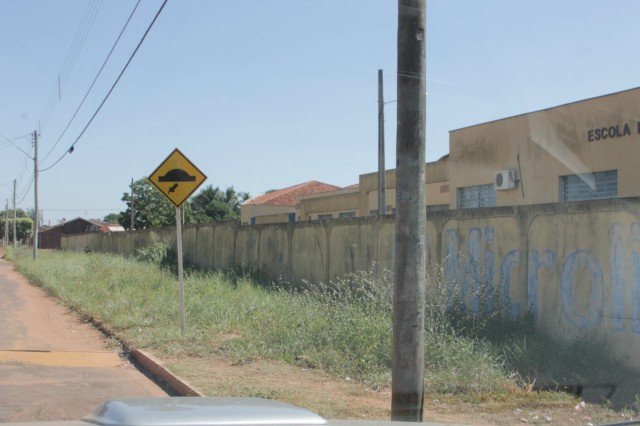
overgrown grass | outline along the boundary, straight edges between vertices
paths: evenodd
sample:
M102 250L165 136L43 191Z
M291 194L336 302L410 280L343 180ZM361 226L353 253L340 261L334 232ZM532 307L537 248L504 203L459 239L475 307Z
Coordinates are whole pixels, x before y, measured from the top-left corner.
M219 273L192 271L185 278L187 333L181 335L177 280L170 267L166 269L167 248L156 247L140 254L140 261L107 254L40 251L36 263L28 252L6 250L20 272L73 309L100 321L116 332L118 338L135 347L173 356L205 357L214 352L221 352L239 364L263 358L274 359L382 386L390 385L392 309L391 281L389 277L374 278L372 273L362 272L326 285L302 283L295 287L284 283L259 284L247 277L230 276ZM535 330L530 320L510 320L508 307L496 306L491 314L473 315L462 305L451 303L439 277L432 277L427 286L425 321L425 386L428 393L459 394L479 400L489 395L504 395L541 384L545 387L572 382L602 381L597 372L610 367L619 371L619 363L609 357L604 343L583 341L562 344ZM576 362L576 350L581 360Z

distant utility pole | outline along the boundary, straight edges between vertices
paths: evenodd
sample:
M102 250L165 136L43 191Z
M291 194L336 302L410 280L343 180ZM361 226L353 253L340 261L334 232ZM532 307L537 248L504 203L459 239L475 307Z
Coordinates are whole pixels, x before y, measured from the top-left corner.
M384 108L383 85L383 70L379 68L378 73L378 215L383 217L386 213L385 189L386 185L385 155L384 132Z
M397 161L396 182L396 200L394 277L392 380L392 392L391 415L393 421L423 422L424 376L424 311L426 258L425 146L426 110L426 65L425 58L426 0L398 0L397 76L397 131L396 154Z
M16 212L16 179L14 179L13 186L13 248L16 249L17 233L17 226L16 221L17 217Z
M35 205L34 226L33 249L33 260L35 261L37 257L38 240L39 220L38 190L38 134L37 130L33 132L34 140L34 189Z
M5 214L4 233L3 246L7 246L8 245L9 237L8 228L9 230L8 217L8 198L6 201L5 210Z
M134 228L134 180L132 177L131 182L131 203L130 222L130 228L133 232Z

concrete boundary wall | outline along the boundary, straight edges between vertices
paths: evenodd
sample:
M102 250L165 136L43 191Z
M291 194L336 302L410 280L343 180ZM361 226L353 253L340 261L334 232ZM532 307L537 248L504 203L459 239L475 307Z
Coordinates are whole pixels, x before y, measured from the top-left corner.
M526 206L446 211L429 214L427 226L428 261L430 270L437 266L442 272L447 285L458 293L473 310L485 309L477 295L482 288L490 290L501 300L491 300L492 305L508 300L512 316L521 316L530 311L539 325L560 337L592 336L606 337L615 355L625 358L630 366L640 372L640 358L635 355L640 349L640 198ZM238 269L251 270L273 280L325 282L358 270L392 269L394 252L394 217L388 216L246 226L230 223L185 226L183 237L185 261L207 268L223 270ZM110 252L131 256L139 249L160 241L176 246L175 228L106 234L81 234L62 237L62 248L68 250L86 250Z

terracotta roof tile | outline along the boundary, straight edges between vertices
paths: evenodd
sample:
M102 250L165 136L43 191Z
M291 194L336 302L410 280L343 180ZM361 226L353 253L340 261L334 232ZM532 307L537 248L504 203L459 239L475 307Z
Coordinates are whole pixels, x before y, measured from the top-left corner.
M285 206L295 206L296 202L296 198L300 196L331 191L340 189L340 187L316 181L311 181L270 192L248 200L242 204L247 205Z

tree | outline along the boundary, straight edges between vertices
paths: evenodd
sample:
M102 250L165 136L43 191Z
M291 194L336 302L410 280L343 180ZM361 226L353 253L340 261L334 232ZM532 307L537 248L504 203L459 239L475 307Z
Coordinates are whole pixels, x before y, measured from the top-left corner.
M175 206L158 190L145 178L141 178L133 183L134 201L134 229L141 229L175 226ZM119 213L118 218L118 223L126 229L131 229L131 194L125 191L121 200L126 203L127 209ZM194 223L193 215L189 203L184 204L185 223Z
M233 211L229 205L222 201L214 200L205 206L204 211L206 213L206 217L214 221L224 221L236 219L238 217Z
M33 232L33 220L30 218L22 216L16 218L16 232L17 240L20 241L28 239L32 236ZM13 219L14 218L10 217L8 223L9 242L13 240ZM5 227L4 215L0 220L0 235L4 236L4 225ZM18 211L16 209L16 214Z
M103 218L103 221L109 223L114 224L119 223L119 220L120 214L116 213L110 213Z
M199 223L206 222L231 220L239 218L240 214L240 207L242 202L250 198L249 194L245 192L236 192L233 186L227 187L225 191L220 190L220 188L209 185L201 190L191 201L191 207L194 213L195 220Z
M16 211L16 218L25 218L30 216L22 209L20 208L17 208Z
M184 220L186 224L233 220L239 217L241 203L249 198L249 194L243 192L237 193L233 187L229 187L223 192L219 188L208 185L189 201L183 204ZM175 226L175 206L156 188L145 177L133 182L134 202L134 229L142 229ZM117 214L112 214L105 217L106 222L118 223L128 230L131 228L131 192L124 192L121 200L127 204L127 209Z

